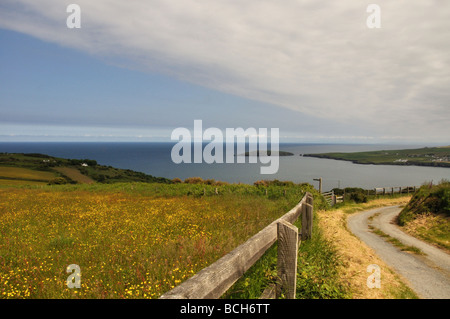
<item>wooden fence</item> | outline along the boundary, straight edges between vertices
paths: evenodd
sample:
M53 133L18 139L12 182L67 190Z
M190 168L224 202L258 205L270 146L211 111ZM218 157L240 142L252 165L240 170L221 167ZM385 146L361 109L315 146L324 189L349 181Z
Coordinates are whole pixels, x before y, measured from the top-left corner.
M404 194L414 194L419 187L415 186L399 186L397 187L378 187L371 189L367 189L367 195L383 195ZM334 191L326 192L322 193L326 201L332 206L336 205L335 204L343 202L345 197L345 188L343 196L337 196Z
M215 299L220 297L273 245L278 239L277 276L279 280L274 290L277 297L282 294L287 298L295 298L297 263L299 240L306 240L311 238L313 222L313 197L310 193L306 193L299 203L287 213L273 222L248 240L229 253L176 287L162 295L160 299ZM298 228L291 225L302 215L302 229L299 237ZM272 298L274 294L265 290L264 298Z
M402 187L404 186L400 186L396 187L377 187L372 190L367 190L367 195L392 195L396 193L399 194L406 194L415 193L416 191L419 187L413 186L408 186Z
M330 206L333 206L337 204L338 203L342 203L344 200L344 196L339 196L335 195L333 190L331 190L333 191L321 193Z

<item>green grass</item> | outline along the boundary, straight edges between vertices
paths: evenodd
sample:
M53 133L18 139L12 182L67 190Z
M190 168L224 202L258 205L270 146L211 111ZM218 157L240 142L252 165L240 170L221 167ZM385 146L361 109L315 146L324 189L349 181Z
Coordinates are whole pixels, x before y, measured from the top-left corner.
M400 249L402 251L408 251L418 255L425 255L420 249L414 246L406 245L396 238L393 237L385 233L379 229L372 226L369 226L369 227L373 233L377 234L379 236L384 238L389 242Z
M422 185L417 191L399 215L398 223L402 226L416 218L417 216L429 213L437 215L442 214L450 218L450 182L444 180L440 184L432 186L428 185Z
M18 186L23 185L21 186L40 185L45 185L49 182L45 181L32 181L28 180L10 179L4 179L0 178L0 187L3 186Z
M58 176L57 174L52 172L46 171L40 171L26 168L18 167L0 166L0 178L5 179L14 180L33 181L46 182L51 180Z
M296 298L299 299L336 299L351 298L351 293L345 285L343 284L339 275L338 268L342 263L333 244L324 237L316 221L313 225L313 231L312 238L301 242L299 247ZM277 244L275 243L244 275L244 276L235 283L223 297L230 299L258 299L268 286L277 282ZM320 199L321 196L315 196L315 209L325 208L316 204ZM294 225L301 229L301 222L299 219ZM317 219L316 214L313 218Z
M411 235L415 236L445 249L450 250L450 182L443 180L440 184L432 186L428 185L421 186L401 212L398 218L399 225L404 227Z

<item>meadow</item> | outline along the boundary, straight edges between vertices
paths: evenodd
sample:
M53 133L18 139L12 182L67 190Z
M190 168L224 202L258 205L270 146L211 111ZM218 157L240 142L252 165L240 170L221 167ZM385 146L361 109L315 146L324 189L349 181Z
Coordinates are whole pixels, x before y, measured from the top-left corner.
M4 184L8 184L9 181L17 181L16 184L22 181L28 181L40 183L46 183L58 176L55 173L51 172L33 170L31 169L18 167L14 167L0 166L0 181L3 181ZM26 184L25 182L21 184Z
M230 251L277 218L284 214L298 202L306 191L317 193L311 185L268 186L264 187L249 185L221 185L133 183L96 184L87 185L0 186L0 298L156 298L177 285ZM81 288L68 288L66 267L72 264L80 265L81 272Z

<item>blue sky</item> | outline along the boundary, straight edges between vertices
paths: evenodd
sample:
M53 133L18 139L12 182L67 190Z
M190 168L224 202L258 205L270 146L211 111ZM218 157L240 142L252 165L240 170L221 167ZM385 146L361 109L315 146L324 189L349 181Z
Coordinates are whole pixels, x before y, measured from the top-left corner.
M66 23L68 2L52 0L35 1L5 0L0 5L0 141L95 141L170 141L170 132L177 127L192 128L195 119L202 119L204 127L279 128L282 141L301 142L450 144L450 43L450 5L445 1L410 1L408 6L390 1L378 1L382 11L382 29L368 29L365 23L367 5L353 1L287 0L281 4L270 1L173 1L101 1L77 1L81 9L81 29L68 29Z

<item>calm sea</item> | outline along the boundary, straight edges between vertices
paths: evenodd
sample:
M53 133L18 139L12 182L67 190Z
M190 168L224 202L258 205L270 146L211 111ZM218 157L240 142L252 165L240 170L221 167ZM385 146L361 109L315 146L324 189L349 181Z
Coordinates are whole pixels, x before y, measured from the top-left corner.
M2 142L0 146L0 152L41 153L57 157L83 159L94 159L100 164L138 171L160 177L184 179L188 177L198 176L207 179L212 179L235 183L252 183L258 180L267 179L291 180L297 183L302 182L307 182L317 186L314 178L322 177L324 191L337 187L359 187L366 188L400 186L418 186L425 182L438 182L442 179L450 179L450 168L428 167L377 165L360 165L349 162L298 156L301 154L333 152L347 152L414 148L423 147L423 145L375 145L301 144L281 144L279 150L293 152L295 156L280 157L279 170L275 175L261 175L260 171L261 163L249 163L221 164L208 164L204 163L194 164L174 164L171 159L171 151L174 143L111 143L95 142L89 143L31 142L11 143Z

